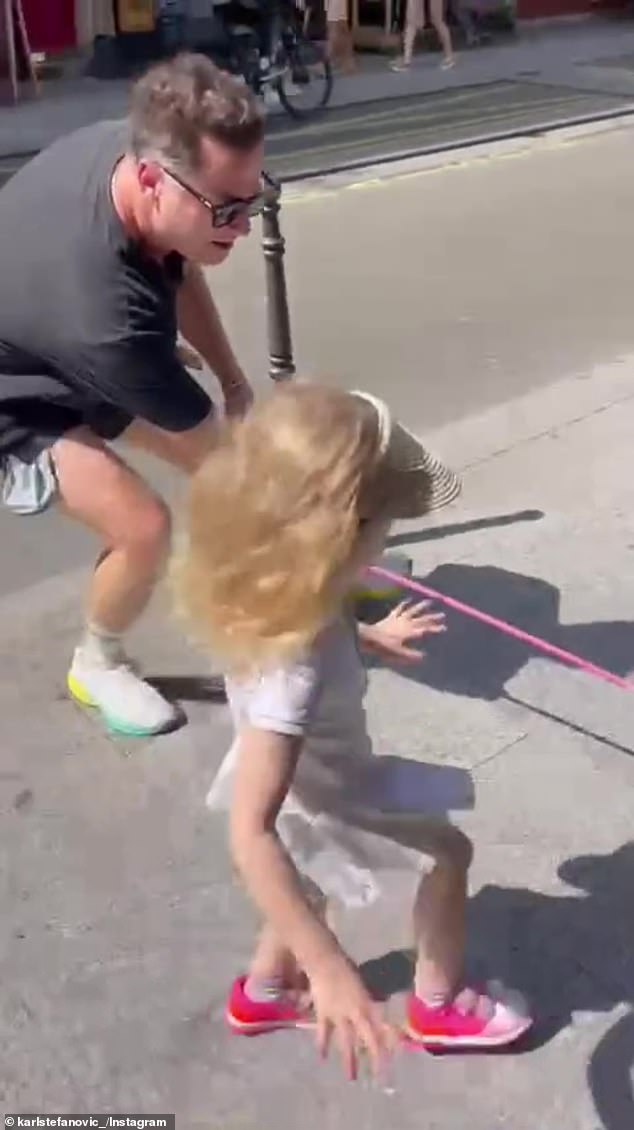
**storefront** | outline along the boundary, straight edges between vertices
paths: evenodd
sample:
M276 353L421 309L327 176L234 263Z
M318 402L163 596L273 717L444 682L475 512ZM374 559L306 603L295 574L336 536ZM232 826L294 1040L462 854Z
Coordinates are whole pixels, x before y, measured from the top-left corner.
M75 17L76 0L22 0L22 3L31 51L55 54L74 48L77 44L77 37Z
M115 33L114 6L112 0L75 0L75 20L77 32L77 45L81 48L89 48L97 36L111 36Z
M598 14L627 7L628 0L471 0L461 0L463 5L491 20L492 29L512 28L517 20L545 19L568 16ZM407 0L349 0L354 39L358 47L381 48L394 48L398 46L406 8ZM447 0L447 6L451 15L452 0Z
M80 47L89 47L97 36L114 34L116 28L125 33L133 33L148 30L154 23L154 0L22 0L31 49L35 52L42 52L53 55Z
M96 37L112 35L117 30L126 34L149 31L154 22L154 14L163 6L167 9L180 7L178 0L22 0L32 52L55 54L77 48L90 47ZM407 0L349 0L351 20L356 43L360 47L397 46ZM626 6L627 0L499 0L499 8L510 13L511 20L543 18L589 13ZM186 0L185 7L194 6L201 0ZM481 7L482 0L472 0L475 11ZM483 0L488 11L496 0Z
M355 44L358 48L389 50L397 50L400 44L407 6L407 0L349 0L352 30ZM517 15L517 5L521 0L472 0L471 4L466 0L446 0L449 21L456 23L456 9L459 2L462 7L472 7L475 12L480 14L496 28L512 29ZM523 0L530 4L531 0Z
M398 0L351 0L350 11L352 34L356 48L384 49L397 48L400 41L399 35Z

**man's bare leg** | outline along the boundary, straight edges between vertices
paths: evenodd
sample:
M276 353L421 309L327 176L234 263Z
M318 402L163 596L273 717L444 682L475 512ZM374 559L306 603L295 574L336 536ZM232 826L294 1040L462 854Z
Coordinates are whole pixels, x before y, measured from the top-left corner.
M62 503L70 516L95 531L105 546L96 566L87 601L87 626L84 639L76 652L69 676L69 687L77 699L100 708L111 727L133 734L155 733L172 727L179 713L152 688L137 677L123 661L121 637L142 613L162 572L170 545L170 517L166 506L136 472L87 429L81 428L57 441L52 450ZM149 453L185 473L193 473L213 447L217 428L212 414L198 426L183 433L168 433L144 421L134 421L121 438L123 442Z
M57 441L52 450L62 504L69 515L94 531L105 545L96 567L87 598L85 636L75 653L69 677L70 691L84 703L97 706L112 727L133 734L158 733L174 723L178 713L152 688L137 677L123 661L121 637L143 611L160 576L169 549L170 521L166 506L131 468L86 429L79 429Z

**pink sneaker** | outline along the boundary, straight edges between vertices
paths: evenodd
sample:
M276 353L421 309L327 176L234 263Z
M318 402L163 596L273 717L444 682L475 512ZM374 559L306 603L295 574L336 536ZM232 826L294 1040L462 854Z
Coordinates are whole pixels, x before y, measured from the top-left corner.
M264 1002L254 1002L244 992L246 977L241 977L234 982L226 1007L225 1016L228 1024L234 1033L250 1036L282 1029L305 1029L314 1027L314 1018L310 1007L298 1008L294 1000L295 994L290 993L281 999Z
M410 997L407 1008L406 1035L411 1041L431 1050L453 1048L466 1049L499 1047L513 1043L528 1031L533 1023L521 994L507 992L499 983L491 982L485 994L468 988L460 992L450 1003L437 1007L430 1007L414 995Z

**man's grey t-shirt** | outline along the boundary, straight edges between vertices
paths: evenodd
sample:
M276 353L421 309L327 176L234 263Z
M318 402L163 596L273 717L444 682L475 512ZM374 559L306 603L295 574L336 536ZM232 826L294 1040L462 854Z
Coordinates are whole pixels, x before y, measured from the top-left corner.
M0 456L11 451L28 460L71 428L85 424L103 438L114 438L136 417L169 431L179 432L200 423L210 411L209 397L179 362L176 352L176 296L185 264L176 252L158 262L127 234L115 210L111 195L111 176L127 145L126 122L102 122L63 137L21 169L0 191Z

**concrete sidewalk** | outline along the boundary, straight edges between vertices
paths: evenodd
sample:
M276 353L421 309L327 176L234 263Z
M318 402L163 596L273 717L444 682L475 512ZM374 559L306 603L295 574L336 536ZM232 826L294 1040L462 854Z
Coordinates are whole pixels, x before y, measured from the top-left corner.
M520 25L517 35L490 46L462 52L453 72L440 71L436 54L422 53L409 73L391 73L386 57L360 56L361 74L337 79L332 105L342 107L373 101L515 80L543 83L621 96L624 102L634 102L634 24L629 21L587 20ZM0 109L0 160L35 152L65 132L103 118L122 116L127 106L128 83L124 81L101 81L87 77L45 82L41 99Z
M539 1023L524 1054L440 1059L404 1052L397 1058L389 1093L368 1084L344 1085L336 1063L320 1067L308 1036L293 1033L244 1042L226 1035L221 1015L227 984L247 961L255 923L231 877L220 826L204 812L203 795L230 737L226 707L206 701L203 674L206 667L155 617L149 617L137 642L151 669L187 701L191 724L178 734L132 748L113 742L63 698L61 661L77 631L77 575L30 589L27 609L14 599L0 605L2 866L2 1069L4 1110L176 1111L178 1128L343 1130L354 1118L371 1130L463 1130L467 1108L470 1130L598 1130L628 1130L634 1117L631 1076L634 909L632 904L634 763L631 696L541 658L523 647L454 615L418 672L372 672L369 715L379 749L408 759L468 769L477 787L477 809L459 817L476 842L469 962L478 974L501 976L530 994ZM438 433L434 445L449 457L470 459L463 501L426 528L403 528L398 536L429 583L625 674L634 664L633 581L634 505L630 442L634 425L633 360L582 383L569 381ZM396 1007L408 979L406 894L398 883L389 905L341 920L343 936Z

